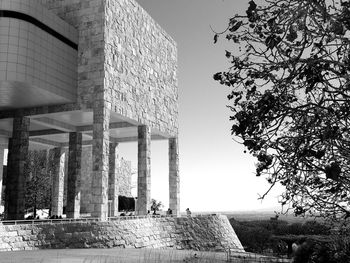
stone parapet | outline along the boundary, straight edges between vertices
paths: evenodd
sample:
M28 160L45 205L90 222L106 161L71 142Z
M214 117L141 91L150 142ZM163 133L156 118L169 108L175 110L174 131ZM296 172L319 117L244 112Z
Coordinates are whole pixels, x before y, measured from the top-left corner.
M148 218L125 220L98 222L86 222L46 224L34 225L0 225L0 251L27 250L55 248L109 248L114 247L137 248L161 248L188 249L206 251L222 251L230 249L234 249L244 251L242 246L230 224L226 216L216 215L211 216L191 217L184 217L174 218L170 217L162 218Z

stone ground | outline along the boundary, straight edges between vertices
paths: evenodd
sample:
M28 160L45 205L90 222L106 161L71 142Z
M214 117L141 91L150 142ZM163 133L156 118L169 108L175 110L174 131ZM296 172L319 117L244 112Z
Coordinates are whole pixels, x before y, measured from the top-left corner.
M63 249L61 250L45 250L27 251L5 252L0 252L0 262L3 263L66 263L157 263L180 262L221 263L226 261L226 253L206 252L200 252L184 250L147 249Z

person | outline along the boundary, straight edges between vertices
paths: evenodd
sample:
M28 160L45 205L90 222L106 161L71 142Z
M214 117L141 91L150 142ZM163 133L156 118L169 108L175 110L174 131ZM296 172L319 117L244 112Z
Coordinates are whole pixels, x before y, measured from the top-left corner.
M190 217L191 217L191 212L189 208L187 208L186 211L187 216Z
M293 242L292 245L292 255L295 255L299 247L299 245L295 242Z
M172 210L169 208L167 211L167 215L172 215Z

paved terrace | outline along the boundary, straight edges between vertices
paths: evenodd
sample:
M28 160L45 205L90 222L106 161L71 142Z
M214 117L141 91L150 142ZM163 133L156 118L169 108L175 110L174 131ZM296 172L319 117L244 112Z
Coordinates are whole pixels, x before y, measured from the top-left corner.
M47 263L111 263L136 263L147 262L151 263L182 262L226 262L226 253L202 252L197 252L186 250L171 250L149 249L117 249L77 249L55 250L22 251L14 252L1 252L1 262L4 263L22 262L29 263L36 263L40 262Z
M140 263L144 262L151 263L185 262L217 263L221 262L250 263L285 263L290 262L290 259L279 259L271 257L267 257L251 253L241 253L237 252L230 254L227 252L208 252L185 250L151 249L127 249L114 248L112 249L71 249L26 251L8 252L1 252L1 262L5 263L16 262L35 263L39 262L48 263L117 263Z

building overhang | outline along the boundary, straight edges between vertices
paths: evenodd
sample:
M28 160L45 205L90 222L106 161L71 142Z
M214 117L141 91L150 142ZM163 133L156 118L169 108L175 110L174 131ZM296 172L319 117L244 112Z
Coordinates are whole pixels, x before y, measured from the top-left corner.
M78 31L73 27L45 8L37 1L2 1L0 7L0 110L68 103L72 103L77 101L77 76L78 54Z
M69 143L69 132L79 132L83 134L83 145L87 146L92 145L93 137L93 112L90 110L76 110L59 112L47 113L37 112L40 114L27 115L24 109L23 116L24 117L30 118L30 126L29 130L30 142L30 147L34 149L41 149L57 147L68 147ZM111 111L110 127L109 125L110 142L119 143L134 142L138 142L138 126L142 124ZM13 118L9 117L0 119L0 136L4 141L4 138L11 138L12 134ZM152 140L164 140L170 137L152 128ZM27 114L32 113L29 109ZM15 110L13 115L16 115Z

